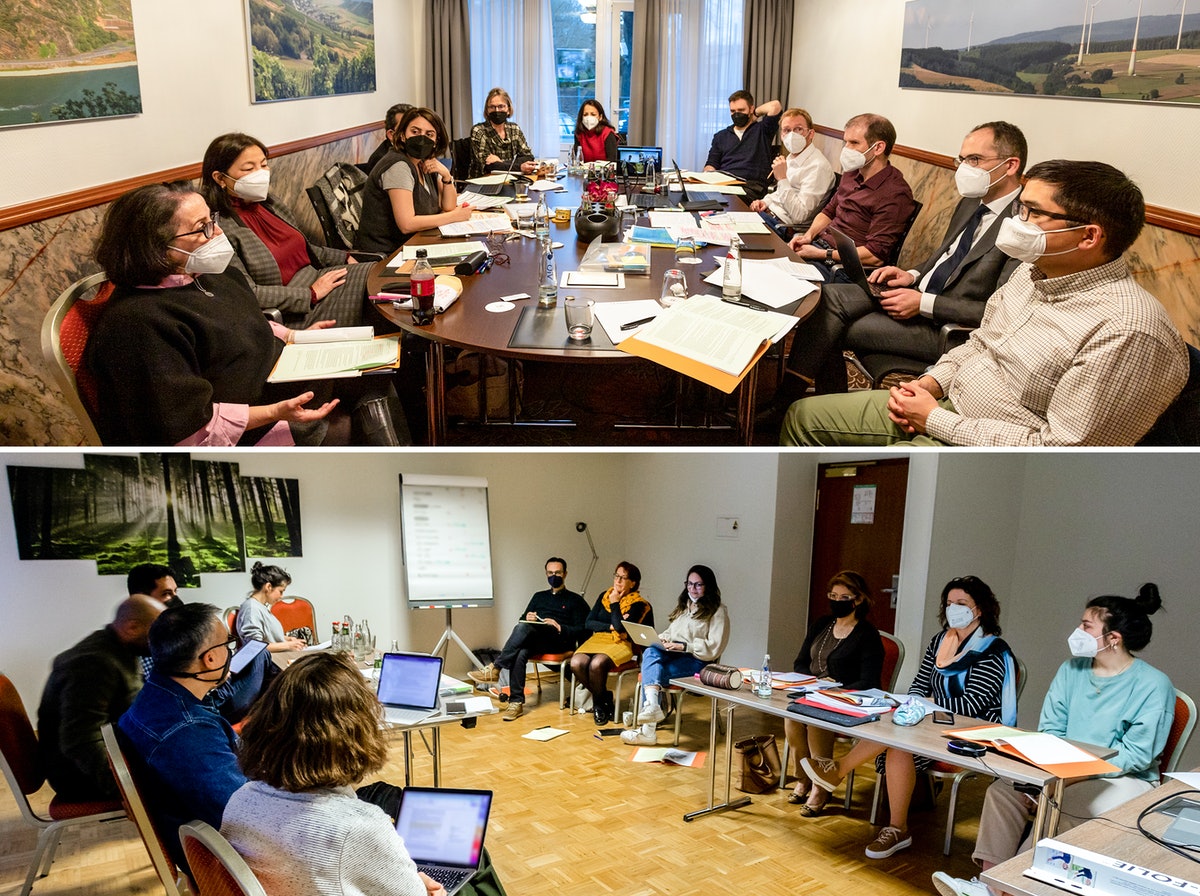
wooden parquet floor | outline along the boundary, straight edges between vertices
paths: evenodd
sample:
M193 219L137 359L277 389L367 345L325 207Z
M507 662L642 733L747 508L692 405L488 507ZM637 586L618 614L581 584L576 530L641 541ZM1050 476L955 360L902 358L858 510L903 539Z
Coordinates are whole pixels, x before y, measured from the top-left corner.
M450 725L442 730L443 785L492 788L497 793L486 842L510 896L621 894L625 896L701 896L744 892L760 896L858 896L930 894L930 873L940 869L971 878L976 871L969 858L984 786L976 781L962 787L954 855L946 859L941 853L948 793L934 807L914 810L910 819L915 846L884 861L867 860L862 851L876 831L867 821L875 775L866 765L856 775L853 809L846 813L839 802L817 819L803 819L781 791L754 797L749 807L684 823L682 814L705 804L709 770L631 763L632 749L613 737L597 739L590 714L572 716L556 707L557 685L551 684L540 705L530 700L523 718L508 724L497 716L482 718L473 731ZM65 836L50 875L34 886L36 896L162 893L133 827L121 821L97 831ZM37 838L21 822L7 789L0 796L0 895L18 893ZM686 703L681 749L707 749L709 704L691 697ZM735 721L735 736L775 730L782 746L782 727L766 716L742 710ZM418 740L413 783L431 784L431 761ZM381 778L403 784L403 753L398 741ZM531 741L520 736L546 724L570 732L549 742ZM660 744L670 744L669 728L660 730Z

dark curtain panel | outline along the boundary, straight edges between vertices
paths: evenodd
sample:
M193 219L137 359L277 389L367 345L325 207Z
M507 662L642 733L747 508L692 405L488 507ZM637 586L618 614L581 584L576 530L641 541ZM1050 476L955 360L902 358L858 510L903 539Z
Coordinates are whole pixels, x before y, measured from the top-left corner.
M429 87L429 106L442 116L452 139L468 137L472 126L469 17L469 0L428 0L429 46L427 80ZM416 99L402 97L402 100L417 103Z
M787 108L791 66L794 0L744 0L744 87L752 93L758 105L776 98Z
M628 141L630 145L656 145L656 123L658 111L659 71L659 49L664 23L665 11L661 0L634 0L634 39L631 66L630 110L628 128Z

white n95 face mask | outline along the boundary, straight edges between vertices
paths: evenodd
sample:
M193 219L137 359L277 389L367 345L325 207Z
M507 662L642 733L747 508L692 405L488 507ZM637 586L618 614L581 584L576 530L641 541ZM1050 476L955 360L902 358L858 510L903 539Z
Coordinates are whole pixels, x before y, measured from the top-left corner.
M975 617L974 613L969 607L959 604L947 604L945 611L945 616L947 623L951 628L958 629L964 628L971 624Z
M270 169L262 168L243 176L233 182L233 192L238 197L251 202L261 202L267 198L270 180Z
M804 136L796 132L790 132L782 137L782 141L785 149L791 154L799 153L806 147L806 141Z
M867 160L865 154L846 146L841 151L839 159L840 165L843 172L849 172L859 170L865 165Z
M1067 254L1076 251L1077 247L1052 253L1046 253L1047 233L1030 221L1022 221L1016 217L1009 217L1002 222L995 241L996 247L1006 254L1022 262L1033 263L1043 257ZM1082 229L1089 225L1077 225L1057 232Z
M599 117L589 115L583 117L582 122L585 128L592 131L599 123Z
M1067 639L1068 646L1073 656L1083 658L1094 658L1098 652L1097 639L1089 634L1081 628L1076 628Z
M961 196L965 198L981 198L986 195L992 186L990 174L1007 163L1004 159L1000 164L989 170L973 167L964 162L957 167L955 175L956 186Z
M232 258L235 250L225 234L221 233L216 235L192 252L173 246L169 248L188 256L184 272L191 274L213 274L223 272Z

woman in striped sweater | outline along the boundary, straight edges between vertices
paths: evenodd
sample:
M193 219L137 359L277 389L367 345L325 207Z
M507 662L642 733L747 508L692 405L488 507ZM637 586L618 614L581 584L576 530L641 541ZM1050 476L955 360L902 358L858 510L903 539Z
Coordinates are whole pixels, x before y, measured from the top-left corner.
M960 716L1012 725L1017 721L1015 660L1007 643L1000 638L1000 605L990 588L975 576L953 578L942 590L939 619L943 627L930 641L908 694L922 697ZM907 826L907 815L918 772L926 771L933 760L864 740L857 743L840 761L803 759L802 765L814 784L828 791L834 790L851 770L875 755L877 771L885 771L890 815L889 822L865 851L868 858L883 859L913 844Z

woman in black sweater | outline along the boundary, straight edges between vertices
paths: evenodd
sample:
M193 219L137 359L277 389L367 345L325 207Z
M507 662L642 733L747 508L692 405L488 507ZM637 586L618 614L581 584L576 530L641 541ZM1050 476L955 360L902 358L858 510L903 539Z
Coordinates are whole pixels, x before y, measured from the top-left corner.
M794 664L795 672L838 682L846 689L879 688L883 656L882 641L878 632L866 619L871 605L869 588L860 573L848 570L837 573L829 582L827 593L831 613L818 619L809 631ZM807 816L818 815L828 797L827 791L813 787L801 764L802 758L831 758L835 733L786 718L785 734L795 765L797 783L787 802L801 805L801 813Z

